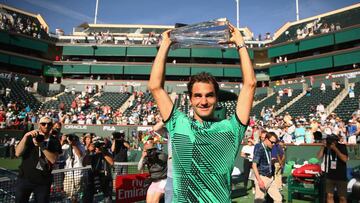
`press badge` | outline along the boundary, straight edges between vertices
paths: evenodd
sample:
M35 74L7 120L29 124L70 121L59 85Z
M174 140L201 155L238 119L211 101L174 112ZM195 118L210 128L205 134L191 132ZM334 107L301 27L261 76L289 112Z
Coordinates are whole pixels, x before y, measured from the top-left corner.
M330 169L336 169L336 161L331 161L330 164Z

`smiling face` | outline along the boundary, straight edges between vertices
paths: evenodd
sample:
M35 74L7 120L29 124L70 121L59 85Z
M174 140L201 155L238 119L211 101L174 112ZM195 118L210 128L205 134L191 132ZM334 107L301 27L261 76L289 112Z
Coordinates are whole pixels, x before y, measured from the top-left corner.
M190 98L191 106L193 107L194 111L194 118L199 121L207 120L213 118L213 116L215 109L217 101L216 93L213 84L209 83L199 82L195 82L192 88L192 93Z

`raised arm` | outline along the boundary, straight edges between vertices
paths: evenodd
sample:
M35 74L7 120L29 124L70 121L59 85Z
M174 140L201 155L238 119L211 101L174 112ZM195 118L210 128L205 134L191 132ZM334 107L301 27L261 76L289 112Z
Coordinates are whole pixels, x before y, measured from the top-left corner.
M165 76L165 71L166 61L171 42L169 37L170 33L170 29L162 34L162 41L156 57L153 65L151 70L150 79L148 83L148 88L151 92L158 106L161 115L164 120L168 119L171 113L173 105L172 101L167 93L164 88Z
M256 87L256 79L252 64L246 46L245 48L245 43L241 34L239 30L232 25L230 23L229 26L230 32L232 36L230 42L235 44L238 49L239 54L241 63L241 68L243 79L243 86L240 92L237 102L236 110L236 114L241 122L246 125L249 119L250 113L252 107L254 95Z

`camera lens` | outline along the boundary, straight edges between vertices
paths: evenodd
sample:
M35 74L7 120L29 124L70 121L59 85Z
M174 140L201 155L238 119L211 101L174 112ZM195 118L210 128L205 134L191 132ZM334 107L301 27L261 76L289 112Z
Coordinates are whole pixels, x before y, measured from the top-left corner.
M36 142L43 142L45 140L45 136L41 134L37 134L35 138Z

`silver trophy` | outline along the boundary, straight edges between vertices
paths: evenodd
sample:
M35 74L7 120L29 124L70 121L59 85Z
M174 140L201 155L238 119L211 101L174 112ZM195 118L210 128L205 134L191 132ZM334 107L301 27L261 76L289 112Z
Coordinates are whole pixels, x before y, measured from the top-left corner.
M217 19L205 22L189 25L175 29L170 32L170 38L174 43L172 47L173 49L180 48L185 48L190 47L196 45L202 46L219 47L226 48L229 46L226 44L219 44L219 42L224 42L229 41L230 35L229 26L228 28L229 21L225 18L220 18L222 19Z

